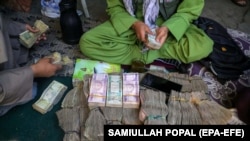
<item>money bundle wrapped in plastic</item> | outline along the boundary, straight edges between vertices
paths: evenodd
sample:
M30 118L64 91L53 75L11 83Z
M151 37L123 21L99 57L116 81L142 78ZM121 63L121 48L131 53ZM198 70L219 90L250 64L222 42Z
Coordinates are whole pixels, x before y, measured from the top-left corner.
M176 72L170 72L172 73L168 73L167 79L168 79L177 83L182 84L182 90L180 91L184 92L199 91L203 91L208 92L208 88L206 83L202 79L200 76L190 76L187 74L183 74Z
M143 123L139 118L139 114L138 114L140 110L141 109L133 108L123 108L122 113L123 117L122 115L122 124L127 125L143 125Z
M65 96L61 104L62 109L63 108L67 108L82 107L87 107L88 109L87 100L87 99L83 92L83 82L79 82L77 85L77 86L74 87L70 90L68 92Z
M90 84L90 89L88 99L88 104L90 108L96 107L99 106L105 106L106 101L106 97L108 81L108 74L104 73L95 73L94 75L93 73Z
M83 129L82 127L81 134L81 139L91 141L102 141L104 137L104 125L107 124L107 121L100 107L98 107L91 110L87 119L85 123L85 125Z
M122 107L122 79L121 75L117 74L110 74L109 77L108 87L107 91L106 102L106 106L113 107Z
M41 96L32 106L34 109L43 114L44 114L51 110L54 105L58 103L61 98L66 90L67 90L67 86L57 81L53 80L50 84L43 92Z
M233 115L231 111L228 109L220 105L214 101L208 99L207 95L202 91L198 92L192 92L191 95L191 100L198 110L201 116L203 124L214 125L225 125L229 122Z
M167 119L168 124L173 125L181 125L182 114L181 109L180 100L179 93L175 91L172 90L170 96L168 100L168 105L169 111Z
M191 93L189 92L179 92L179 99L181 107L182 118L181 123L183 125L201 125L202 123L202 119L198 110L193 103L190 102L191 95L192 91Z
M141 121L144 122L144 125L153 125L151 124L158 125L156 124L161 125L167 124L167 120L166 118L168 115L168 107L166 104L166 103L168 96L164 92L152 90L153 89L142 89L140 94L141 104L139 115Z
M140 103L139 94L139 73L123 73L123 107L126 108L139 108Z
M100 107L100 109L102 112L106 120L109 125L120 125L122 124L121 120L122 122L123 114L123 108L121 107Z
M79 112L81 112L79 108L64 108L56 112L56 116L58 117L59 125L64 131L66 133L70 133L74 132L79 133L80 131L80 125Z
M34 33L27 30L21 33L20 32L19 39L21 44L28 48L31 48L35 43L40 35L46 32L49 28L49 26L44 23L44 22L40 20L36 20L34 24L34 27L40 30L38 31L40 32Z

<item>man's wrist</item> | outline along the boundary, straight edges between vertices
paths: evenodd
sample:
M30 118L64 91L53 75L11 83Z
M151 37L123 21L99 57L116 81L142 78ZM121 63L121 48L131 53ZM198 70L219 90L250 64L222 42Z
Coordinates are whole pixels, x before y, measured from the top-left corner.
M30 66L31 69L33 73L34 78L35 76L36 78L38 74L36 65L34 64Z

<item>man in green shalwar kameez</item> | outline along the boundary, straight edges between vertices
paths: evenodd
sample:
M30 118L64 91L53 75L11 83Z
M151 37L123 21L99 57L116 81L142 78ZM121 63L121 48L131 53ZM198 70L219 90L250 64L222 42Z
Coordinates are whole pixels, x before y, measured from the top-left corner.
M156 41L160 42L161 46L160 49L150 49L146 51L142 51L143 46L147 46L146 34L152 34L151 29L145 22L145 12L143 12L143 5L141 1L133 4L135 8L134 15L128 12L128 8L124 4L124 0L107 0L107 12L110 17L109 20L83 34L80 40L80 48L83 54L92 59L104 61L106 62L126 65L130 65L134 59L142 61L146 64L152 63L156 59L161 58L178 60L184 63L188 63L199 60L207 56L212 50L213 42L203 31L192 24L193 20L197 19L200 15L205 4L204 0L159 0L158 3L160 8L156 18Z

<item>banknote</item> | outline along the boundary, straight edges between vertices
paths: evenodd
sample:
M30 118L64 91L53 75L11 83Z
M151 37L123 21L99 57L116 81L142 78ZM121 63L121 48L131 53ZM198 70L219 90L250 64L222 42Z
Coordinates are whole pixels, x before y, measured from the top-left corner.
M62 55L62 54L58 52L56 52L52 53L51 55L49 55L45 57L52 58L52 64L69 65L72 65L74 63L72 59L71 59L67 56L66 55Z
M139 73L123 73L123 83L122 81L123 87L123 95L126 95L139 96Z
M92 78L90 84L90 91L89 95L93 96L97 96L106 97L107 89L108 78L108 74L104 73L96 73L92 75Z
M139 73L123 73L123 83L122 81L123 89L123 107L126 108L139 108L140 101L139 98L139 88L140 90L139 81Z
M19 40L22 45L28 48L31 48L34 44L36 41L38 37L38 34L35 34L27 30L23 32L19 35Z
M147 40L148 40L147 46L152 49L159 49L161 46L161 44L154 39L156 38L155 35L148 34L147 36Z
M58 52L54 52L51 57L52 57L53 61L52 63L55 64L61 64L62 62L62 55Z
M140 102L139 96L123 96L123 107L126 108L139 108Z
M93 73L90 83L90 87L88 99L88 105L91 107L101 106L105 106L106 98L107 89L108 81L108 74L104 73L95 73L94 75Z
M21 44L28 48L30 48L34 45L38 38L39 37L49 29L49 26L45 24L42 20L36 20L34 24L34 27L40 30L39 31L39 32L34 33L27 30L19 34L19 40Z
M153 34L147 34L147 47L148 47L152 49L159 49L161 46L161 44L155 40L156 36L156 29L151 29L151 30Z
M90 108L93 107L98 107L99 106L104 107L105 105L106 97L96 96L92 96L91 94L88 98L88 104Z
M169 73L169 72L164 66L150 65L149 70L152 71L160 71L165 73Z
M106 99L106 106L111 107L122 107L122 79L121 75L117 74L110 74L109 77L108 87Z
M35 27L39 29L39 33L41 34L46 32L49 28L50 27L41 20L36 20L34 24L34 28Z
M43 114L44 114L51 110L55 104L57 104L63 95L66 90L67 90L67 86L55 80L53 80L46 89L45 89L40 97L32 106L34 109Z

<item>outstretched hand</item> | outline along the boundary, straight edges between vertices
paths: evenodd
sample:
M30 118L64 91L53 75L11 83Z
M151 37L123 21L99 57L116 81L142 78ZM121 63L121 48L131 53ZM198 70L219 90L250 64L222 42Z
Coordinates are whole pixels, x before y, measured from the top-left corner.
M50 77L54 75L55 75L56 71L57 71L61 69L62 69L62 65L56 64L52 64L53 59L51 58L44 58L40 59L36 64L31 65L31 68L34 74L34 77Z

